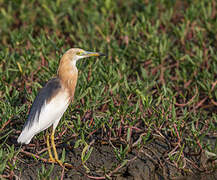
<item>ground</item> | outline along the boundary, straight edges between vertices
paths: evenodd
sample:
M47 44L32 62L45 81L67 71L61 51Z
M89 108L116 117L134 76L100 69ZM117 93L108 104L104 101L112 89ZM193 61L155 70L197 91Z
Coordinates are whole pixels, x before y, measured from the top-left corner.
M0 0L0 150L0 179L89 179L205 179L216 179L217 159L217 37L217 4L215 0L176 1L162 0L151 1L147 0L116 1L108 0L102 1L88 0L37 0L22 0L14 1ZM66 170L60 166L46 163L47 156L44 131L34 137L29 145L19 146L16 141L27 118L29 110L38 92L49 79L56 76L59 62L64 52L73 47L78 47L85 50L105 53L107 57L93 58L81 60L77 63L79 74L74 100L65 113L56 129L55 138L59 155L63 161L72 164L74 168Z
M63 168L58 165L53 166L49 164L45 164L42 161L36 161L29 157L24 153L22 155L24 162L18 164L21 170L14 173L18 174L21 173L23 179L39 179L34 175L38 172L37 170L44 164L45 168L48 169L52 169L51 173L47 176L52 179L61 176L65 179L95 179L99 178L103 179L105 173L111 177L113 179L121 180L130 179L180 179L204 179L209 180L216 179L217 175L217 172L201 172L197 171L193 172L186 172L180 171L176 168L164 161L164 157L167 151L168 151L165 144L158 140L158 141L151 143L149 146L139 153L135 149L129 152L126 158L128 160L125 165L116 160L116 157L112 147L108 145L102 145L98 143L94 144L94 149L90 157L86 163L88 167L89 171L83 167L80 160L81 156L82 148L74 149L73 147L65 145L66 146L61 145L58 147L60 156L62 152L60 148L66 148L66 160L64 160L74 166L74 168L66 169Z

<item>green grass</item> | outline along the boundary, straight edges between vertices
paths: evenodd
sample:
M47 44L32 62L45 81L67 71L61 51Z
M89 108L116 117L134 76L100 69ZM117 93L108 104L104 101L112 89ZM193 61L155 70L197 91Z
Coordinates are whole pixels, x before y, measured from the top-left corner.
M0 136L0 177L20 176L13 170L19 170L20 156L20 148L14 145L27 116L28 110L39 90L51 77L55 76L61 56L66 50L72 47L79 47L86 50L95 50L108 54L105 58L81 60L77 65L79 72L79 77L74 102L64 115L57 129L56 136L64 130L68 132L61 137L63 142L67 142L67 137L74 136L68 143L75 142L75 147L83 149L80 160L88 173L88 160L94 147L90 142L92 138L90 134L97 136L102 141L108 141L121 165L126 166L128 155L133 149L139 153L157 139L167 142L168 150L165 155L165 162L177 168L182 173L203 171L204 172L216 169L217 150L216 134L217 130L217 41L217 6L214 0L181 1L159 0L153 2L137 0L127 1L114 1L110 0L100 1L92 0L88 1L82 0L66 1L36 0L12 1L0 0ZM35 176L42 179L48 178L53 169L53 165L46 170L43 163L41 169ZM204 153L206 162L213 161L211 166L208 162L204 168L198 160ZM33 143L43 143L44 132L34 138ZM92 118L94 122L90 127Z

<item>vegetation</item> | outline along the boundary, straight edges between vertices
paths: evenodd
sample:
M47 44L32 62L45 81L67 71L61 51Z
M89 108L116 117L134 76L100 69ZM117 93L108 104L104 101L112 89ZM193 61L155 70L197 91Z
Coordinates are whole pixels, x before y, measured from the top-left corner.
M79 72L79 77L74 101L65 114L57 128L56 139L58 151L62 154L62 160L74 164L76 172L95 179L116 177L119 170L129 167L132 162L142 157L151 160L155 166L155 172L166 179L182 175L189 175L213 172L217 167L217 73L217 5L215 0L176 1L164 0L151 1L147 0L116 1L110 0L101 1L87 0L55 0L20 0L14 1L0 0L0 167L0 178L24 177L25 164L36 166L34 177L49 179L51 173L55 173L57 179L62 178L68 173L63 168L55 172L57 165L46 164L43 160L48 157L44 141L45 133L41 133L34 138L29 146L20 146L16 144L16 140L26 119L30 107L38 91L51 77L55 76L58 66L58 62L64 52L71 47L79 47L86 50L96 50L107 54L106 58L81 60L77 65ZM90 166L90 159L94 156L93 152L98 145L110 147L115 158L111 167L100 167L94 170ZM78 163L71 162L67 157L70 149L79 149Z

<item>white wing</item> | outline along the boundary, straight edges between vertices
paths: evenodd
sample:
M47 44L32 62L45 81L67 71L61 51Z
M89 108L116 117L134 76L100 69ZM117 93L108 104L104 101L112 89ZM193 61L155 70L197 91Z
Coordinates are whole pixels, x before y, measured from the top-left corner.
M59 79L56 78L49 81L44 88L41 89L33 104L29 114L27 122L26 122L22 131L18 139L18 143L23 143L27 144L30 142L34 135L48 128L52 125L53 125L54 130L58 124L60 119L70 103L70 98L68 92L63 89L60 85Z

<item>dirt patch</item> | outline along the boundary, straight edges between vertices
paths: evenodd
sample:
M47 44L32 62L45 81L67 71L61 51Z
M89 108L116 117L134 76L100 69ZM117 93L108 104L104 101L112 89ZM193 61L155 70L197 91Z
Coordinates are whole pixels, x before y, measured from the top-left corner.
M27 157L23 153L19 155L19 159L24 160L18 164L20 171L15 171L15 174L22 179L33 180L39 178L40 174L43 174L42 164L46 170L52 169L49 176L52 180L58 177L59 180L62 176L65 179L89 179L93 178L98 179L105 177L105 174L109 175L113 179L121 180L130 179L175 179L179 180L184 179L217 179L217 172L208 173L198 172L192 170L192 172L186 172L175 167L165 162L165 155L168 150L168 148L163 142L155 140L146 147L139 151L136 149L131 150L125 158L126 159L125 163L118 161L113 147L109 145L102 145L98 143L94 144L94 148L89 159L85 164L89 171L88 173L86 167L85 169L81 162L81 156L82 148L77 148L75 149L70 146L66 145L62 145L58 146L59 157L61 157L63 146L66 150L66 161L76 168L65 170L60 166L55 164L52 168L52 164L45 163L41 161L34 160L33 158Z

